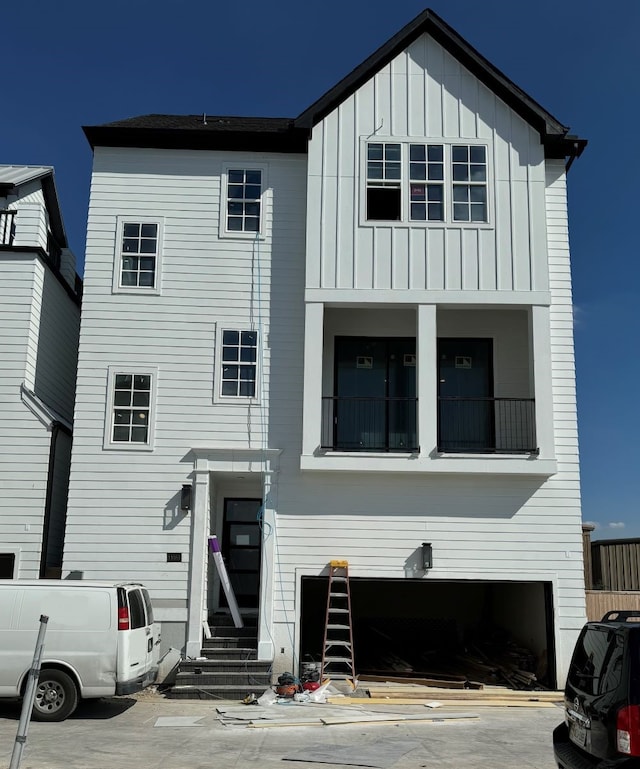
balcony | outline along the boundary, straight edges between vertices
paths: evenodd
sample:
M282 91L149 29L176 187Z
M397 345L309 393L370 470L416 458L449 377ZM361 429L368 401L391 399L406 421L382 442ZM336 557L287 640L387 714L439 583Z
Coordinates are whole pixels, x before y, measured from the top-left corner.
M16 211L12 210L0 210L0 245L7 246L12 246L15 235L15 219Z
M326 450L353 452L399 452L410 453L418 450L417 435L417 398L395 397L322 397L322 436L321 449Z
M497 454L537 454L535 431L535 399L439 397L438 402L438 453ZM321 448L325 451L354 452L396 452L411 453L419 451L417 435L417 398L334 397L322 398L322 439Z
M438 452L446 453L521 454L537 454L535 427L535 400L531 398L524 399L510 398L496 398L438 397Z
M549 351L548 308L533 307L529 310L509 307L471 308L421 306L418 311L404 307L318 307L313 303L308 310L306 339L304 419L300 466L303 471L513 475L548 478L556 472Z

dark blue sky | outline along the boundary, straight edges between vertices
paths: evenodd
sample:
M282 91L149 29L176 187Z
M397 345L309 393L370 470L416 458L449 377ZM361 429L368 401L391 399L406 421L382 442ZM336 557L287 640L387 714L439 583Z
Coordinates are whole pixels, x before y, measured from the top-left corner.
M69 238L81 268L92 155L80 127L147 113L295 116L425 8L422 0L405 0L393 3L376 0L270 0L221 3L211 0L110 0L105 4L82 0L32 0L28 3L8 2L2 10L2 57L4 64L0 127L0 163L54 165ZM574 132L590 140L588 148L569 174L570 228L573 263L583 507L583 518L601 524L593 537L640 536L638 509L640 462L634 436L640 434L639 359L640 249L631 225L638 225L640 164L635 131L639 116L640 4L637 0L611 0L607 4L590 0L538 0L534 3L512 0L431 0L430 6L495 65Z

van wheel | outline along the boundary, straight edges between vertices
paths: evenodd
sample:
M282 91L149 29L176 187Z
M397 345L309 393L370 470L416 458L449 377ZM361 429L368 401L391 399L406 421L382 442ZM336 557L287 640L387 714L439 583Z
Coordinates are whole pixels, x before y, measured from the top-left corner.
M64 720L75 710L78 703L78 694L75 684L68 674L56 669L43 669L40 674L37 686L32 714L34 720L54 722Z

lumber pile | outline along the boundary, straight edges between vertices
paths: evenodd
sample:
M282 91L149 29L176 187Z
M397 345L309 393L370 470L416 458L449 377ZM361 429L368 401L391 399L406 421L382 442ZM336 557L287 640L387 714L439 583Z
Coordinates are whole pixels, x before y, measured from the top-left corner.
M546 672L543 663L529 650L515 643L505 632L494 626L489 630L474 629L473 637L455 641L460 637L447 626L441 636L416 631L409 642L406 636L394 636L388 628L384 633L379 629L370 630L372 643L368 645L366 660L357 660L360 679L404 681L453 689L480 689L486 685L500 685L519 690L538 690L544 688L537 674Z
M465 707L555 707L555 703L561 702L564 694L558 691L533 691L515 690L502 686L487 686L480 690L455 690L415 684L405 684L394 682L370 682L361 677L359 683L359 688L368 694L368 699L356 698L340 698L341 704L358 703L382 704L387 703L397 705L435 705L444 709Z

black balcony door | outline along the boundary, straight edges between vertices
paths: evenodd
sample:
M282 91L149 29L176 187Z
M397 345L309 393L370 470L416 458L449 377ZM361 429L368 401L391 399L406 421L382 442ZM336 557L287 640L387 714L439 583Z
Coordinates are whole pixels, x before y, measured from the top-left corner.
M416 413L415 338L337 337L335 341L335 360L334 447L339 450L399 451L413 449L416 444Z
M443 451L475 452L490 450L495 446L493 387L493 344L491 339L473 338L443 338L438 340L439 449Z

